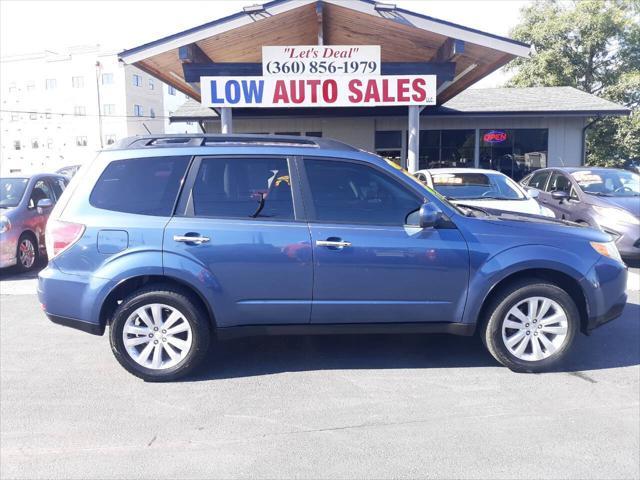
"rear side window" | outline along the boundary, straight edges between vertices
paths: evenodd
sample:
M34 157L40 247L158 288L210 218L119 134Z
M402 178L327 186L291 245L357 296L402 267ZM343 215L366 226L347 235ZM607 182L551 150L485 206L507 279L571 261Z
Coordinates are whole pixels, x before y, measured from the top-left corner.
M187 169L190 157L181 157L158 157L129 159L114 161L108 165L96 184L90 196L90 204L97 208L114 211L136 214L160 216L171 216L181 183Z
M544 190L545 185L549 176L549 171L541 171L533 174L529 181L527 186L533 188L540 190Z
M288 165L287 160L280 158L238 158L234 159L224 158L204 158L201 163L192 191L194 214L198 216L232 218L245 218L289 220L294 218L294 212Z

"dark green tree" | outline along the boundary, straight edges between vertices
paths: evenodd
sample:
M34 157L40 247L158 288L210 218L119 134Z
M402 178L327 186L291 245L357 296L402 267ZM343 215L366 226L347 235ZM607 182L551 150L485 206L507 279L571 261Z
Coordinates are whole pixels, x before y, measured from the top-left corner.
M640 0L584 0L569 4L556 0L546 0L542 2L535 2L521 11L522 19L510 34L514 38L534 45L536 53L529 58L517 58L507 67L515 73L508 84L517 87L544 86L571 86L629 107L633 111L629 117L610 117L599 120L590 129L587 141L587 163L593 165L619 166L626 159L640 159Z

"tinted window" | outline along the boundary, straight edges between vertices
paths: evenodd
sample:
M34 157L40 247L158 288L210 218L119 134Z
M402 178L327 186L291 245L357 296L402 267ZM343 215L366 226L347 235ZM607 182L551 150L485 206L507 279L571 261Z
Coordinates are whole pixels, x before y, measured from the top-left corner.
M561 173L557 172L553 172L549 183L548 190L550 192L559 191L563 191L569 193L571 190L571 183L568 177Z
M136 214L166 216L171 215L181 183L188 165L189 157L154 157L148 158L119 160L110 163L100 177L90 196L90 202L94 207L109 210Z
M409 213L419 208L422 202L416 195L391 177L369 166L348 162L321 160L306 160L305 164L315 211L315 220L326 222L341 222L358 224L403 225Z
M193 198L194 214L198 216L248 218L294 219L294 212L287 160L281 158L239 159L209 158L202 160L193 188Z
M533 188L540 190L544 190L545 185L547 180L549 176L549 171L542 171L540 172L536 172L530 179L527 186Z

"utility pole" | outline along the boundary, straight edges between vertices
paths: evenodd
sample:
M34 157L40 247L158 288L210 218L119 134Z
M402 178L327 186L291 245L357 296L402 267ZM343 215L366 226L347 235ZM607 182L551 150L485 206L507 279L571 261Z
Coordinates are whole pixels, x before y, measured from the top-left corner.
M96 66L96 81L97 97L98 117L100 145L100 149L104 148L103 141L103 134L102 115L101 106L100 83L100 73L101 65L99 61L96 61L95 68Z

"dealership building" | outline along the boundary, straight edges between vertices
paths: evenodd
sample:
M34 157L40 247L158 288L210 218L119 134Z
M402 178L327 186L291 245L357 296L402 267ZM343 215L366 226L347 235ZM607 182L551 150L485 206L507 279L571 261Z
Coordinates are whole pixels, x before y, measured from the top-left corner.
M268 133L331 137L395 160L411 171L424 168L451 167L478 167L498 169L518 180L532 170L547 166L580 166L585 160L584 138L589 127L604 116L630 114L627 108L569 87L468 89L472 85L516 58L533 55L530 45L398 8L391 4L362 0L279 0L243 8L241 12L120 53L120 59L164 81L193 98L171 115L171 122L198 122L204 131L214 133ZM332 88L344 90L331 99ZM261 93L254 98L249 93Z

